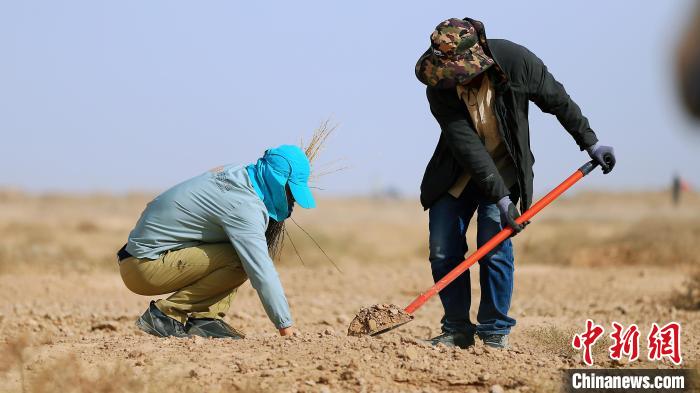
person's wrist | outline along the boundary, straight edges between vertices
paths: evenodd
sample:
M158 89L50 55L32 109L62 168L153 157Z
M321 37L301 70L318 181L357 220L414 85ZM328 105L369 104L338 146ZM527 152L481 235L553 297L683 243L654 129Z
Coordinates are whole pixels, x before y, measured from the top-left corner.
M599 146L599 143L596 143L586 148L586 150L588 153L588 154L592 156Z
M498 201L497 200L497 205L500 211L505 212L507 212L509 207L512 202L510 199L509 195L507 195L503 197Z

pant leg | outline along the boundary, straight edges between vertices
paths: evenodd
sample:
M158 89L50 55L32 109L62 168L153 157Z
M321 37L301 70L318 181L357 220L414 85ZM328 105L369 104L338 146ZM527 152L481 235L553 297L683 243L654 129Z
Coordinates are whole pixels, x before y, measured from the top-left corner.
M507 239L479 261L480 271L481 298L477 318L478 323L477 330L478 334L508 334L511 327L515 325L516 321L507 315L510 307L513 290L514 264L513 246L511 240ZM481 203L478 208L477 229L477 241L478 247L482 246L503 228L500 221L500 212L496 204Z
M150 296L175 292L166 299L157 301L156 306L164 313L184 323L189 313L196 317L222 318L229 307L236 288L248 279L235 251L230 243L218 243L198 246L169 252L156 260L140 260L133 257L121 262L120 269L123 280L128 288L138 294Z
M429 209L429 244L431 269L435 283L442 278L463 260L467 249L467 245L465 236L469 220L473 214L475 207L463 198L457 199L446 193ZM475 330L469 318L469 310L471 301L470 274L466 271L441 291L439 295L444 309L444 315L441 321L443 332L464 332L471 333Z

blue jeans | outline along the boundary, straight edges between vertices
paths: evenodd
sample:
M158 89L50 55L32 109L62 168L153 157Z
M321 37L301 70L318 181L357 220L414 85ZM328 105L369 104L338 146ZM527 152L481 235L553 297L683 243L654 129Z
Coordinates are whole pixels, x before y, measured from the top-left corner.
M459 332L483 334L508 334L517 321L507 315L510 306L513 288L514 259L512 241L507 239L479 261L480 271L481 298L477 315L477 327L470 320L469 313L471 300L470 271L467 270L439 293L444 309L444 315L441 321L443 332ZM482 202L477 191L469 184L458 199L446 193L429 209L430 251L430 260L433 278L436 282L444 276L465 259L467 247L465 234L471 217L477 211L477 246L480 247L501 230L500 213L496 205Z

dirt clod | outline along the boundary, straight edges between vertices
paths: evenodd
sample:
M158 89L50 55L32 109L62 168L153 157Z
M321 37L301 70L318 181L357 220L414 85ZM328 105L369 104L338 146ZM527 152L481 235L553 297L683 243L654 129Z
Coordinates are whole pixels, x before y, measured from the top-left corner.
M101 323L96 323L91 326L91 331L101 330L108 331L115 331L117 330L117 326L113 323L109 322L99 322Z
M367 335L405 323L413 319L413 316L407 313L397 306L392 304L379 304L361 309L350 324L348 331L348 336L360 336Z

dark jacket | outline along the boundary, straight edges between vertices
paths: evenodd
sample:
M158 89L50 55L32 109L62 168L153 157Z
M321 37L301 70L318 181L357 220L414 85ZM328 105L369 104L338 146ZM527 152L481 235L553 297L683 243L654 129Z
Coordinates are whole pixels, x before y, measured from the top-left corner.
M596 143L598 139L577 104L571 99L563 87L548 71L542 61L525 47L503 39L489 39L486 51L497 63L487 71L496 83L494 109L499 125L499 131L515 164L518 177L518 186L523 212L531 205L533 190L533 171L534 157L530 149L528 114L529 101L533 102L544 112L555 115L561 124L571 135L582 150ZM484 199L493 203L510 193L499 174L493 161L476 132L465 104L459 99L455 89L440 89L427 87L427 95L431 111L441 127L441 133L437 146L425 172L421 186L421 203L425 209L430 208L450 187L467 168L472 175L471 182L475 182Z

